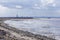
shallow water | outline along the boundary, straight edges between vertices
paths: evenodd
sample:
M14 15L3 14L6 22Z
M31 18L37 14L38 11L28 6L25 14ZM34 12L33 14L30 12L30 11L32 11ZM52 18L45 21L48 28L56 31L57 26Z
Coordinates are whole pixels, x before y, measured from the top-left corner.
M42 18L44 19L28 19L16 20L7 20L4 22L13 27L15 27L19 29L31 32L36 34L47 35L45 36L56 38L58 40L59 40L60 36L60 19L46 19Z

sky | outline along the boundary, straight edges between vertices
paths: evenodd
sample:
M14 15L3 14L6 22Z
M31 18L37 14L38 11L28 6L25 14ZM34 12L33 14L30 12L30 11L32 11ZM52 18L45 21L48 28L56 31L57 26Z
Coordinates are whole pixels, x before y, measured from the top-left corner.
M25 16L31 17L29 16L34 17L60 17L60 0L0 0L0 17L15 17L17 13L20 18L22 16L27 17Z

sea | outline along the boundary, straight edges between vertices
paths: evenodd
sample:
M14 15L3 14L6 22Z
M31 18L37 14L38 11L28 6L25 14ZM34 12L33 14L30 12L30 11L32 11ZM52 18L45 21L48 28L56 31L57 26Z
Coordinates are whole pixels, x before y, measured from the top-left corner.
M26 31L36 34L38 34L46 36L57 39L58 40L60 40L60 18L37 18L33 19L13 19L4 21L4 23L8 24L10 26L17 28L17 29Z

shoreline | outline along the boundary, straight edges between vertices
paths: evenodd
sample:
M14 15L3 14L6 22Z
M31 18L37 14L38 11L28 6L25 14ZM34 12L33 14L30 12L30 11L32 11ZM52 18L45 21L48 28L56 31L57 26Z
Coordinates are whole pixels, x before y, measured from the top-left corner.
M4 28L12 31L22 36L27 37L38 40L55 40L57 39L49 38L49 37L36 34L31 33L31 32L21 30L17 30L19 29L6 25L8 24L3 23L3 20L0 24L0 26ZM16 35L15 34L15 36L16 36Z

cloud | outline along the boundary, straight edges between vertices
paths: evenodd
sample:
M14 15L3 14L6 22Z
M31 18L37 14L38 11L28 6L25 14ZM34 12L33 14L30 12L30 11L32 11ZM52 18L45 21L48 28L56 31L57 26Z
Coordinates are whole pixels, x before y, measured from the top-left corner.
M1 4L0 7L1 10L8 9L7 7L3 7Z
M60 0L0 0L0 6L1 4L0 9L0 13L2 13L1 15L6 14L4 15L8 14L7 17L8 15L12 16L13 15L14 16L17 12L18 11L20 15L20 13L21 13L20 17L21 15L26 16L58 16L59 14L58 10L60 10ZM17 9L18 9L19 10L17 10ZM2 11L3 11L4 12L2 12ZM58 15L55 15L56 14Z
M44 5L53 4L54 2L54 0L41 0L41 3Z
M54 9L56 6L57 5L55 0L39 0L39 2L34 4L33 7L35 9L50 9L51 8ZM54 7L54 8L53 8L53 7Z
M8 8L1 5L0 6L0 17L3 16L8 15L6 13L8 10Z
M45 7L50 6L55 7L56 6L55 1L56 0L41 0L41 4L42 8L47 8Z
M0 4L6 7L11 8L16 8L17 4L19 6L23 6L25 8L32 8L32 7L36 9L45 8L50 5L51 6L55 7L56 6L55 1L56 0L37 0L39 1L35 0L8 0L10 1L6 0L2 0L1 2L0 0Z
M18 5L16 5L16 8L19 9L24 8L22 6Z
M32 1L28 0L12 0L14 1L10 0L5 0L7 1L4 0L2 1L0 1L0 5L1 5L11 8L9 7L14 8L15 8L16 5L23 6L25 7L23 8L31 8L33 4L33 1L31 0Z
M40 9L40 6L37 4L33 4L35 5L31 8L36 9Z

